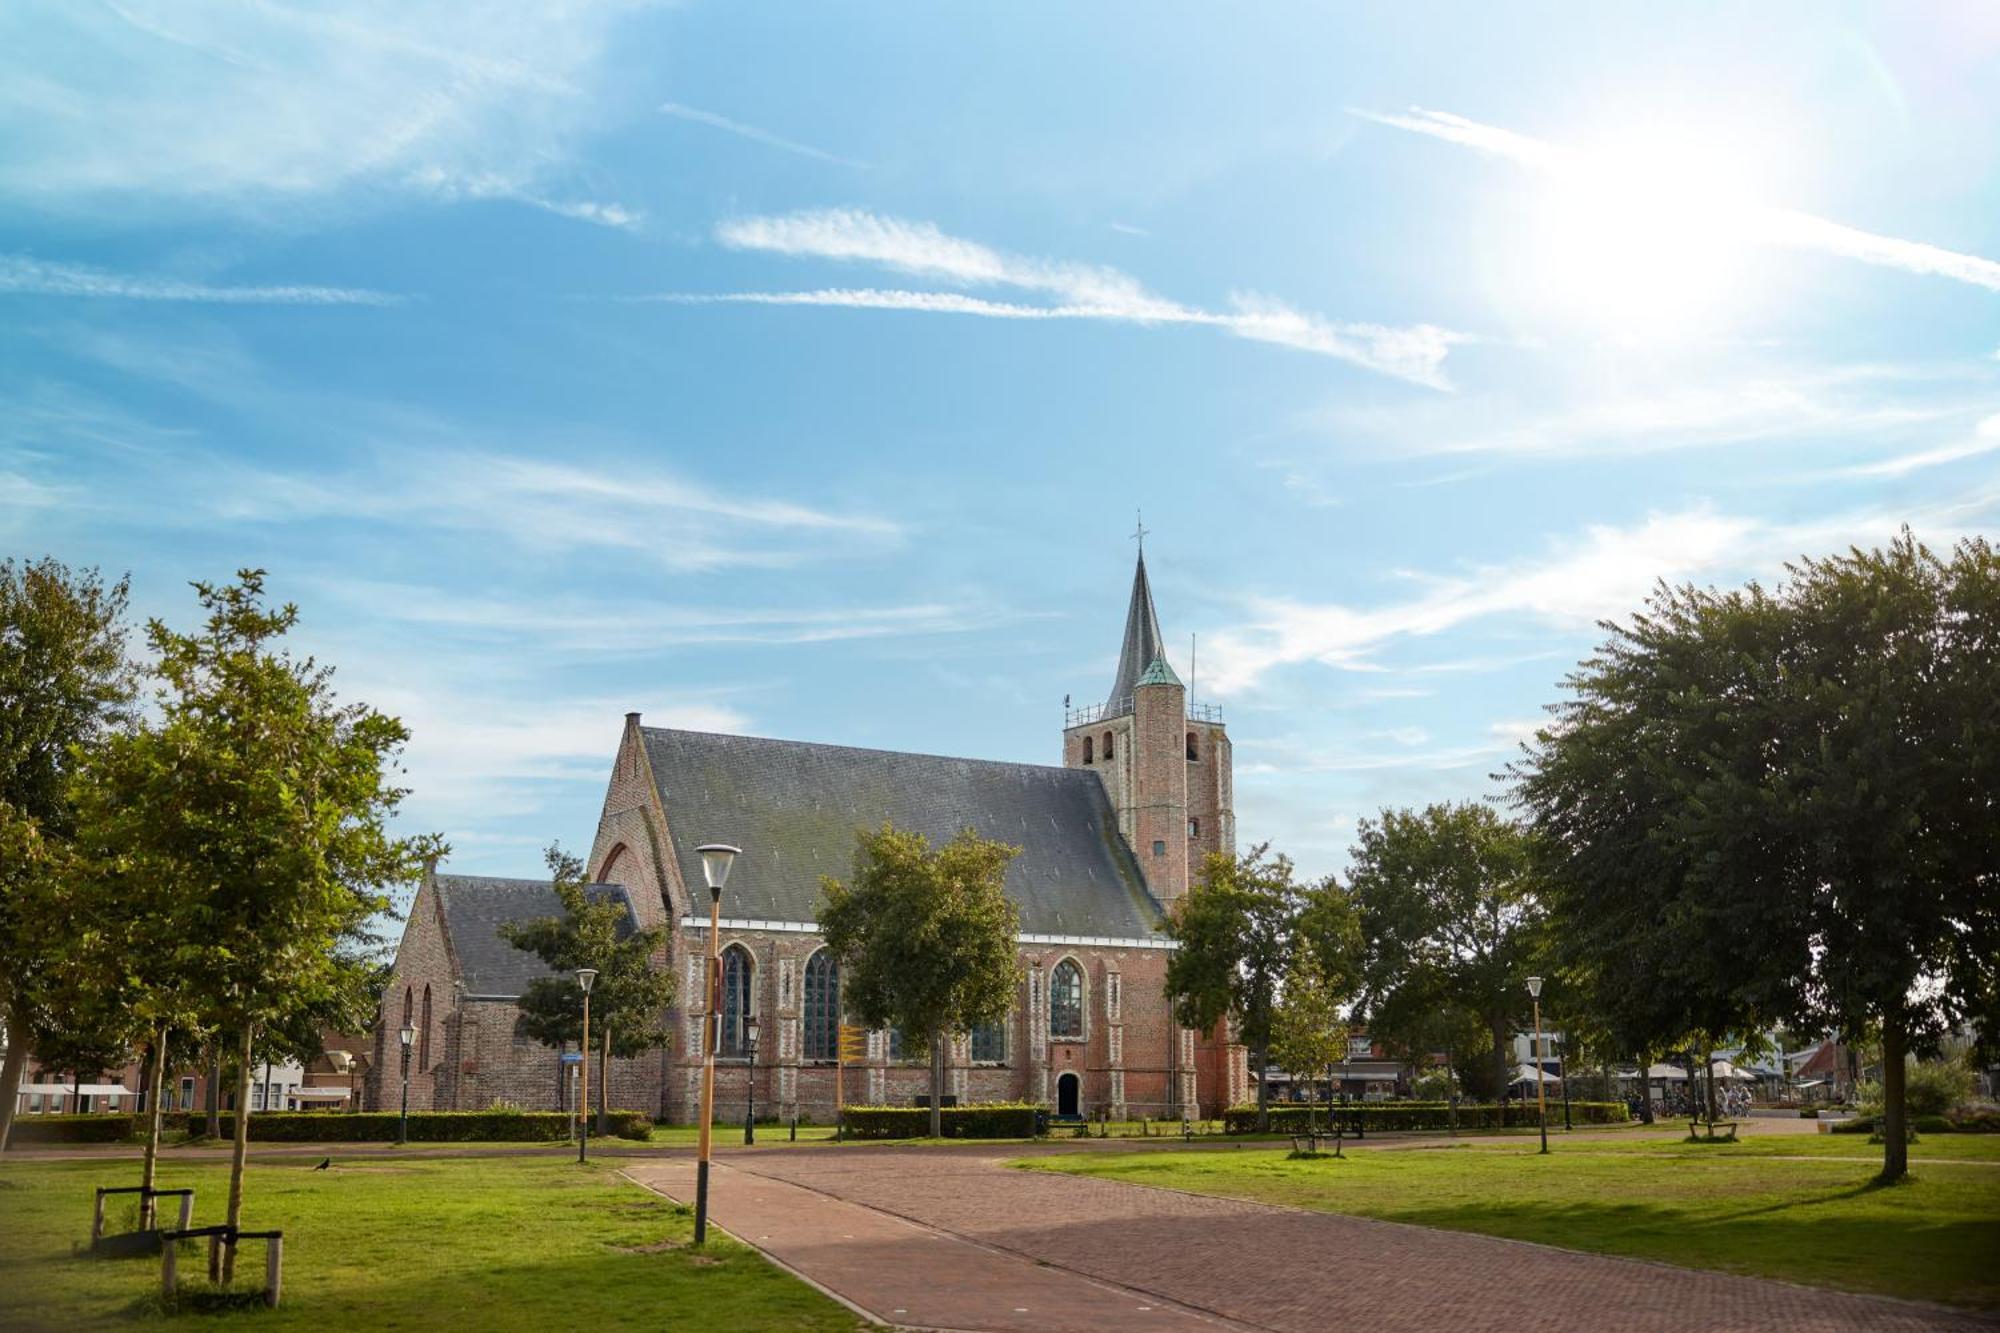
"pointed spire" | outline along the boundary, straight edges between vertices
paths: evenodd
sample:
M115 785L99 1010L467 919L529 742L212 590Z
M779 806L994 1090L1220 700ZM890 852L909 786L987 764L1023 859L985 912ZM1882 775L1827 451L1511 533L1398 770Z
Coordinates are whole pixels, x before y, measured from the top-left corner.
M1165 649L1142 552L1138 559L1128 610L1117 674L1106 704L1107 713L1119 713L1130 709L1130 695L1157 661L1164 666Z

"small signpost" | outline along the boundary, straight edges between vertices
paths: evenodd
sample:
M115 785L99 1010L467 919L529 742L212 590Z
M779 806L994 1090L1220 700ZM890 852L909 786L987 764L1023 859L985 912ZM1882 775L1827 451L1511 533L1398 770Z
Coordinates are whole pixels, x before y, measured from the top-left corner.
M836 1093L836 1140L844 1137L844 1068L849 1061L860 1062L866 1058L866 1030L858 1025L842 1024L838 1028L837 1038Z

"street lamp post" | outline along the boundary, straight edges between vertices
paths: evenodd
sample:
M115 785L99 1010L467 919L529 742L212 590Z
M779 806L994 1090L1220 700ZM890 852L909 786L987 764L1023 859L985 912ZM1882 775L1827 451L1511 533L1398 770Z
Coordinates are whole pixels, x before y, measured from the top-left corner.
M704 878L711 893L707 991L703 1044L703 1078L699 1113L697 1181L694 1244L705 1243L712 1137L716 1050L719 1039L720 964L719 951L719 902L734 860L742 849L728 844L708 843L696 849L702 860Z
M598 974L593 968L580 968L575 973L583 995L582 1036L580 1055L580 1095L578 1109L578 1164L587 1163L587 1144L589 1121L590 1002L591 989ZM604 1095L604 1089L599 1089L600 1098Z
M401 1052L401 1107L397 1143L407 1144L408 1113L409 1107L409 1077L412 1049L416 1034L415 1028L406 1022L399 1032Z
M1542 1041L1539 1014L1539 996L1544 980L1539 977L1529 977L1526 984L1533 1002L1535 1041L1535 1069L1541 1144L1539 1153L1548 1154L1546 1115L1545 1076L1542 1066Z
M755 1015L746 1016L744 1024L745 1051L748 1058L746 1092L746 1114L744 1128L744 1144L754 1145L754 1097L755 1067L759 1021Z

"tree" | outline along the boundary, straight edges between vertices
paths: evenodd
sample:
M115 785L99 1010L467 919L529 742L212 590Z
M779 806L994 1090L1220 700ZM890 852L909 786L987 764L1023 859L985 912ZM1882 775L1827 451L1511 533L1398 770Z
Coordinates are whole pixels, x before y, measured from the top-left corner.
M627 907L614 899L590 896L582 863L553 845L545 855L563 914L528 922L502 924L499 934L511 944L538 957L552 972L529 983L520 1000L520 1031L555 1050L582 1039L583 993L574 973L582 967L598 971L591 994L591 1016L599 1052L598 1091L598 1133L608 1132L608 1059L634 1057L664 1045L669 1037L664 1015L674 998L674 978L654 960L664 958L668 936L665 927L633 928Z
M1889 548L1791 564L1780 587L1725 592L1661 586L1629 626L1607 624L1608 641L1565 682L1570 694L1510 773L1545 842L1550 905L1575 979L1606 1000L1625 990L1620 1018L1636 1039L1760 1029L1775 1023L1882 1039L1885 1181L1907 1172L1904 1059L1955 1024L1991 1011L2000 961L2000 671L2000 560L1986 541L1964 541L1944 560L1904 533Z
M0 1016L9 1032L7 1057L0 1069L0 1154L5 1150L30 1049L51 1060L59 1046L113 1042L118 1033L79 1028L79 1020L102 1018L69 1001L81 992L71 972L94 921L80 906L70 842L76 829L67 786L78 757L130 720L137 680L126 658L127 579L107 585L94 570L73 571L51 558L33 562L0 561Z
M1468 1085L1502 1093L1510 1081L1507 1044L1526 1006L1523 985L1541 919L1531 876L1527 834L1482 803L1433 804L1422 811L1385 810L1379 819L1359 822L1359 844L1352 849L1349 883L1368 945L1364 990L1371 1028L1399 1046L1465 1032L1464 1015L1475 1017L1490 1046L1487 1070L1466 1069Z
M1257 1090L1260 1129L1269 1129L1268 1089L1264 1073L1269 1061L1278 986L1291 958L1295 931L1305 895L1294 880L1292 862L1261 844L1241 856L1217 852L1208 856L1200 880L1174 906L1166 930L1178 945L1168 960L1165 986L1177 1024L1204 1032L1233 1017L1241 1040L1250 1049Z
M950 1035L1003 1019L1010 1010L1020 976L1017 949L1019 910L1004 891L1004 874L1019 849L964 830L935 851L923 835L884 824L879 830L861 832L850 883L822 876L821 935L839 965L844 1004L871 1027L897 1027L908 1042L926 1048L931 1060L930 1135L941 1138L946 1052Z
M356 980L355 952L366 940L368 919L389 906L383 887L413 879L425 858L443 850L435 837L391 837L387 825L404 794L385 775L409 736L401 722L361 705L340 703L332 692L331 669L293 656L278 644L299 619L295 606L267 607L262 570L246 570L231 586L194 585L207 617L200 632L181 635L155 619L147 627L160 681L157 725L116 739L93 766L94 797L122 814L117 831L125 854L164 900L178 904L169 943L179 966L200 979L192 1007L233 1055L237 1105L226 1223L240 1225L249 1123L248 1081L259 1036L336 1003ZM224 1280L233 1277L233 1246L225 1256Z
M1309 1089L1308 1126L1311 1130L1310 1090L1320 1081L1330 1079L1332 1069L1344 1059L1348 1032L1341 1016L1343 998L1330 983L1320 961L1320 951L1305 942L1295 949L1284 979L1282 995L1273 1012L1270 1051L1273 1059L1297 1084L1302 1081Z

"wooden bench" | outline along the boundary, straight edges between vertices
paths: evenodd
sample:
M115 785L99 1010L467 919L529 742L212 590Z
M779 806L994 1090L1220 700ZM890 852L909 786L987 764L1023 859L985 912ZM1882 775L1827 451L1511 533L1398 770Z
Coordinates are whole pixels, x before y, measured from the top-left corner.
M1737 1137L1738 1122L1733 1120L1725 1121L1713 1121L1689 1120L1689 1140L1726 1141L1735 1141ZM1723 1130L1727 1132L1718 1138L1718 1132Z

